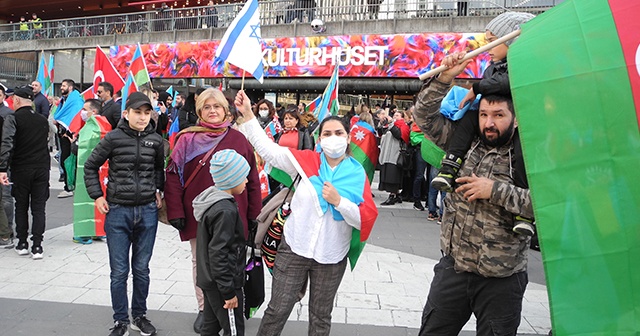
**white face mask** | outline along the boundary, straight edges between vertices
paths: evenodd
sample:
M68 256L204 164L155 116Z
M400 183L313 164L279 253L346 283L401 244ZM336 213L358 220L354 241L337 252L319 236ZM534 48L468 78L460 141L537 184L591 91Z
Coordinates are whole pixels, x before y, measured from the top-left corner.
M259 110L259 116L264 119L266 119L269 115L269 110Z
M330 158L335 159L339 158L345 154L347 147L348 143L347 142L347 138L339 136L334 135L326 138L323 138L320 142L321 147L324 153Z
M83 121L86 121L88 118L88 111L83 109L81 111L81 117Z

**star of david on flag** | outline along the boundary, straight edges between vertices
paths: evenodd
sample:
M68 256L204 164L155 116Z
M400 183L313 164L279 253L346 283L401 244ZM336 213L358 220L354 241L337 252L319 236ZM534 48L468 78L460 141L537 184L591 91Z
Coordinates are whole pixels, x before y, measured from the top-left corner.
M264 73L264 69L262 52L259 8L257 0L248 0L226 31L219 46L216 51L216 57L240 68L250 73L261 83L263 83Z

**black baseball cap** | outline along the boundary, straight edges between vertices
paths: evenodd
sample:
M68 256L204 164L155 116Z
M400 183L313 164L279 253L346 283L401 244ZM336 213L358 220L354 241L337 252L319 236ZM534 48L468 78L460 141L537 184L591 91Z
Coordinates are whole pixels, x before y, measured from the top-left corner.
M125 107L127 110L131 108L133 109L137 109L141 107L146 104L147 106L148 104L150 108L154 108L148 96L140 92L134 92L127 97L126 103L126 107Z
M26 99L33 100L34 96L33 89L31 86L26 85L24 86L16 87L13 91L13 95Z

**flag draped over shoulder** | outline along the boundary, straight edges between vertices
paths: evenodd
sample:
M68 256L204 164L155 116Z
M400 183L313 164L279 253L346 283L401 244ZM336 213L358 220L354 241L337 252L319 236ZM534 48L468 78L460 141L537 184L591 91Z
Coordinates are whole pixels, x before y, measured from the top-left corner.
M353 270L370 234L378 214L377 208L371 196L371 191L369 181L363 167L353 158L348 156L333 170L325 163L323 154L308 150L290 150L291 155L290 159L303 180L308 180L314 187L316 191L321 190L325 181L330 182L339 192L341 196L345 197L359 206L361 225L360 230L353 228L350 248L348 253L351 269ZM314 200L314 206L321 211L331 212L334 218L340 221L341 215L316 192Z
M79 132L78 145L76 188L74 193L73 226L74 236L84 237L105 236L104 225L105 215L101 214L95 207L94 200L89 197L84 180L84 165L93 150L101 139L111 130L111 126L106 118L102 116L91 116L85 125ZM106 184L108 177L108 161L100 167L99 172L103 193L106 195Z
M351 129L350 134L351 141L350 146L353 158L362 165L368 178L370 184L373 180L374 174L377 161L378 161L379 149L376 139L376 133L374 127L363 121L357 121Z
M217 57L250 73L262 84L264 75L264 70L261 41L260 16L258 2L257 0L248 0L226 31L216 51L216 57Z
M325 90L321 97L317 108L313 110L314 115L320 123L324 119L329 116L337 115L339 110L338 95L338 88L339 66L340 65L336 64L333 73Z
M129 95L133 93L138 91L138 89L133 73L129 71L126 78L124 87L122 88L121 105L121 109L123 112L126 108L126 102L128 98Z
M119 91L125 85L124 81L113 65L110 61L107 56L99 45L96 49L96 53L94 65L94 76L93 83L94 93L98 88L98 84L101 82L109 82L113 87L114 93Z
M73 119L80 114L84 104L84 100L80 94L77 90L72 90L69 94L63 106L55 111L54 115L54 119L65 128L68 129L72 123Z
M509 47L509 76L543 258L554 335L640 335L640 279L637 263L640 258L640 137L640 34L640 2L624 0L567 0L523 25L520 37Z
M138 43L129 66L129 69L133 76L135 82L138 87L147 83L151 81L144 56L142 52L141 45Z

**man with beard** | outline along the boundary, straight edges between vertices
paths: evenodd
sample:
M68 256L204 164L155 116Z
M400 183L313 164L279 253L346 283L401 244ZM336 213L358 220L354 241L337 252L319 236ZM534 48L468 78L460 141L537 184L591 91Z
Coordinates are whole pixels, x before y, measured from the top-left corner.
M71 155L71 146L70 135L67 129L56 123L58 131L58 135L60 151L58 156L59 158L59 168L61 173L59 181L64 183L64 189L56 196L59 198L73 197L73 192L67 183L65 167L64 166L64 161ZM70 79L64 79L61 84L61 98L58 106L58 110L61 109L69 95L75 88L75 82Z
M533 217L533 210L529 190L515 186L512 164L517 123L511 98L506 96L488 95L482 97L479 107L479 125L478 134L473 141L460 168L456 191L446 194L440 241L443 256L434 268L434 276L422 317L422 325L419 335L457 335L473 313L477 320L477 335L493 335L495 330L500 330L502 335L515 335L521 319L522 301L528 279L526 267L529 237L517 234L512 229L516 216ZM429 139L443 149L457 125L439 113L441 103L454 78L464 70L469 61L458 63L464 55L457 53L444 58L443 63L450 69L425 83L418 97L414 113L414 120Z

